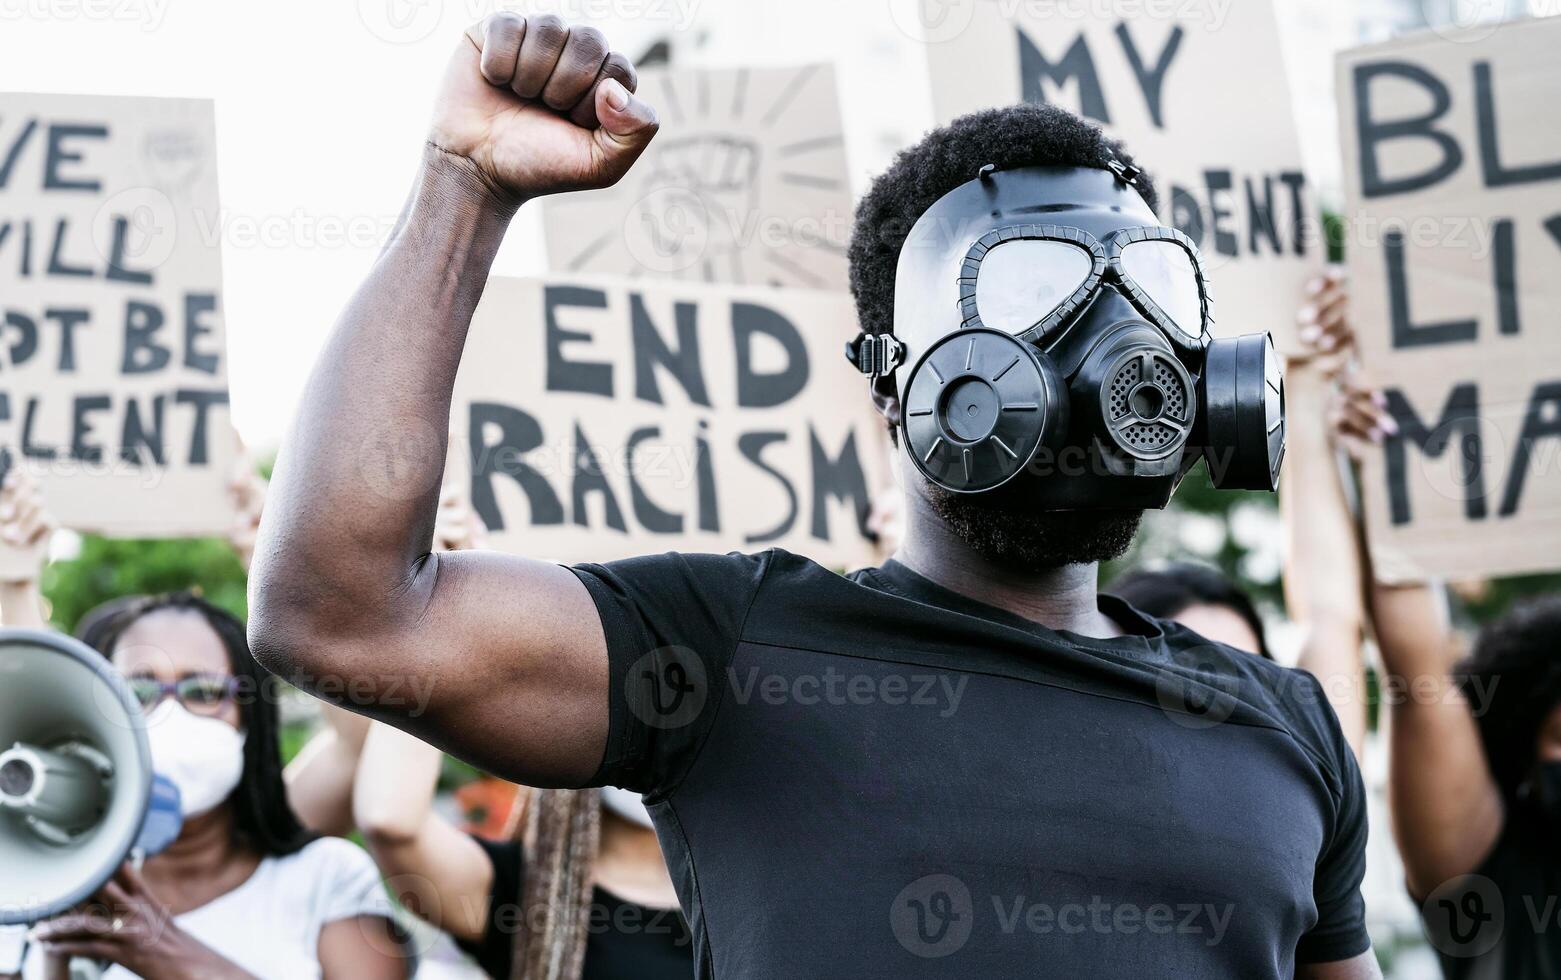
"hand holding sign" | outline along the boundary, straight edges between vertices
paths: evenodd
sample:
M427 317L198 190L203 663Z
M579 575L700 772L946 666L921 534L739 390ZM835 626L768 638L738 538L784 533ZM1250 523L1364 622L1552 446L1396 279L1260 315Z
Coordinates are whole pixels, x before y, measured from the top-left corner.
M49 539L57 524L44 506L42 496L36 483L22 467L12 466L0 484L0 582L35 581L45 559Z
M1329 411L1328 419L1335 443L1341 445L1357 463L1363 460L1387 437L1398 433L1398 427L1387 407L1386 399L1380 390L1372 386L1367 376L1359 371L1352 371L1342 376Z
M48 556L48 546L57 524L44 505L43 496L37 484L22 466L12 465L0 485L0 623L8 627L42 628L46 626L39 586L40 574Z
M251 565L269 483L260 474L256 461L248 452L235 432L237 457L227 489L234 506L235 517L228 534L228 541L246 572Z
M460 480L447 480L442 490L433 536L433 551L446 552L487 548L486 529L482 521L470 504L469 497Z
M449 64L437 104L430 140L435 147L467 163L475 176L504 201L515 202L551 193L608 186L618 181L644 149L659 127L654 109L633 94L636 74L625 56L609 50L605 37L592 27L570 26L552 14L528 17L504 11L467 30Z

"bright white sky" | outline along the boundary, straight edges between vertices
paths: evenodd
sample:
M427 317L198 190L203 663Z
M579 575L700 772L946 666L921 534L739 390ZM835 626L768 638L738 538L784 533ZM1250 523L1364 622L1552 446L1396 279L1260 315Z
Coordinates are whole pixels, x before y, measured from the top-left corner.
M253 447L272 448L280 437L325 332L376 254L411 183L440 71L463 27L504 6L496 0L270 0L257 4L224 0L0 0L0 91L200 97L216 102L225 292L234 423ZM863 65L861 35L841 34L841 4L802 0L780 5L737 0L554 0L525 6L590 16L618 47L635 56L656 38L671 35L687 50L729 50L737 44L710 44L713 34L734 42L762 38L750 63L796 63L858 55L841 69L842 88L895 91L903 83L891 77L850 80ZM542 272L540 221L523 213L500 256L497 272L519 276ZM895 103L901 116L926 99L901 92ZM865 151L880 165L888 150L881 137ZM870 5L882 30L891 28L878 3Z
M463 27L506 5L497 0L74 0L0 0L0 91L203 97L216 102L221 205L224 222L224 275L234 421L257 450L275 446L326 330L375 255L410 185L440 69ZM541 0L516 9L551 9L601 25L618 48L635 56L654 39L671 36L683 64L792 64L828 59L836 64L852 173L858 192L898 147L928 126L931 114L918 48L898 31L887 0ZM1317 70L1292 72L1301 112L1303 143L1313 170L1333 159L1327 47L1347 40L1357 20L1349 0L1310 0L1280 4L1291 61ZM542 272L540 221L524 211L499 258L498 273L520 275Z

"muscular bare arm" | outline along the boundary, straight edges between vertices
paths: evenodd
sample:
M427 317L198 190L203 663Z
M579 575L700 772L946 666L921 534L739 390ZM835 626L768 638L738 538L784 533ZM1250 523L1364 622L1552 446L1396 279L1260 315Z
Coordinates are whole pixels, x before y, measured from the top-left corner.
M518 206L542 194L607 186L621 177L656 132L656 113L633 93L633 70L592 28L570 28L555 17L499 14L466 32L449 64L417 181L396 234L338 321L307 387L299 416L277 462L251 577L250 641L263 664L322 697L352 681L380 694L352 707L391 722L491 771L536 785L574 785L589 777L602 756L607 724L607 662L602 628L588 593L569 571L551 564L488 553L430 555L452 391L467 329L504 231Z

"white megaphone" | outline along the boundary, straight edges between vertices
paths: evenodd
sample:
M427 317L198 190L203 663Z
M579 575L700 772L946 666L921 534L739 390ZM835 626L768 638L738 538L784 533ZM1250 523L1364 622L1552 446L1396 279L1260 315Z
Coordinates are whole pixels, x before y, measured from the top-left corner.
M168 786L160 779L157 793L142 712L127 687L105 658L67 635L34 630L0 629L0 926L33 923L59 914L93 896L134 852L154 853L178 835L178 799L167 800Z

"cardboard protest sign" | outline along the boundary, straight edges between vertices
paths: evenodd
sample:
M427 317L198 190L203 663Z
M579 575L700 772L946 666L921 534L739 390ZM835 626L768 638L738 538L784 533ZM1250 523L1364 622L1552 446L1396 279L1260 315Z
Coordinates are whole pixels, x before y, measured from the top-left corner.
M476 313L457 381L451 428L464 453L452 453L451 465L465 469L471 505L487 526L491 547L559 560L602 560L670 550L717 551L786 548L836 568L875 561L865 530L872 490L885 485L887 456L883 422L872 407L866 382L842 356L843 341L856 331L850 298L836 293L600 279L541 280L493 278Z
M1350 232L1347 249L1361 358L1384 391L1399 432L1363 468L1367 525L1375 569L1388 580L1478 577L1561 568L1561 329L1561 133L1554 116L1561 99L1561 19L1541 19L1417 37L1343 52L1336 61Z
M0 94L0 448L4 466L24 465L40 484L46 505L63 526L127 536L187 535L225 532L233 517L225 491L236 448L229 421L219 244L210 237L218 213L213 110L206 101Z
M852 206L833 69L823 64L796 68L645 70L638 89L658 108L662 129L630 173L611 189L546 198L543 216L550 270L570 276L581 273L843 290L847 283L845 249L851 226Z
M897 18L925 40L936 118L941 124L978 109L1024 102L1056 104L1094 120L1125 143L1159 188L1161 220L1187 234L1199 247L1210 275L1217 335L1270 331L1281 350L1293 349L1295 316L1306 277L1316 272L1324 257L1313 219L1312 191L1305 176L1272 6L1269 0L1177 5L1162 16L1147 16L1137 4L1114 14L1108 5L1015 0L937 5L938 16L906 14ZM897 4L921 6L917 0L893 0Z

